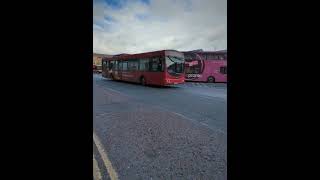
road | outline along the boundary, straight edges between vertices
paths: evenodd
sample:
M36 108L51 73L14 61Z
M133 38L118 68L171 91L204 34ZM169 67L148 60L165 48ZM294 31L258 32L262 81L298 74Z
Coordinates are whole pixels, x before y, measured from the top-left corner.
M213 179L221 180L227 179L227 94L226 84L190 83L168 87L146 87L132 83L118 82L102 78L100 74L94 74L93 81L94 118L93 125L94 135L93 153L94 179Z

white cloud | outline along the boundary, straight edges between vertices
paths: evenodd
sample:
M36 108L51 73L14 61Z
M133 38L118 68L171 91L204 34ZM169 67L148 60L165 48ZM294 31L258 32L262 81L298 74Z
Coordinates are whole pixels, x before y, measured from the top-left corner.
M151 0L149 5L143 3L139 1L129 1L120 9L113 9L102 2L94 4L94 18L93 33L93 51L99 53L111 54L124 53L135 53L165 49L188 50L199 49L210 50L227 48L227 0ZM105 19L104 17L108 17L111 21ZM101 15L101 8L103 12Z

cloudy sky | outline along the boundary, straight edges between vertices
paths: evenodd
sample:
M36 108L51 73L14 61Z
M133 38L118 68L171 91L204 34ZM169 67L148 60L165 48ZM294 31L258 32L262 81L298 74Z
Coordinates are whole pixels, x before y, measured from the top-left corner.
M137 53L167 49L173 49L181 51L200 49L211 51L212 50L218 50L227 49L227 0L93 0L93 51L96 53L110 54L127 53Z

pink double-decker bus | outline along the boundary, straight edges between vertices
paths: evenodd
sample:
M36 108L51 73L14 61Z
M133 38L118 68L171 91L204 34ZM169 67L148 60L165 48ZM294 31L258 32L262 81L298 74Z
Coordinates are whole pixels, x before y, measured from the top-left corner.
M225 83L227 82L227 52L226 50L220 51L205 51L199 50L201 51L194 51L182 52L184 53L185 61L185 79L186 81L190 81L205 82L214 83L218 82Z

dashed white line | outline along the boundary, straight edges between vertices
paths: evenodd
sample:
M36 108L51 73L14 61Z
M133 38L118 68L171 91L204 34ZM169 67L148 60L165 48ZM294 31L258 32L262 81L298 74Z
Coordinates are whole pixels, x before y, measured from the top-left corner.
M205 126L210 129L216 131L225 135L226 133L223 131L219 129L213 128L212 128L208 125L202 122L200 122L200 124ZM195 123L198 122L181 114L176 112L170 111L168 112L171 112L183 118L190 120L190 121Z

